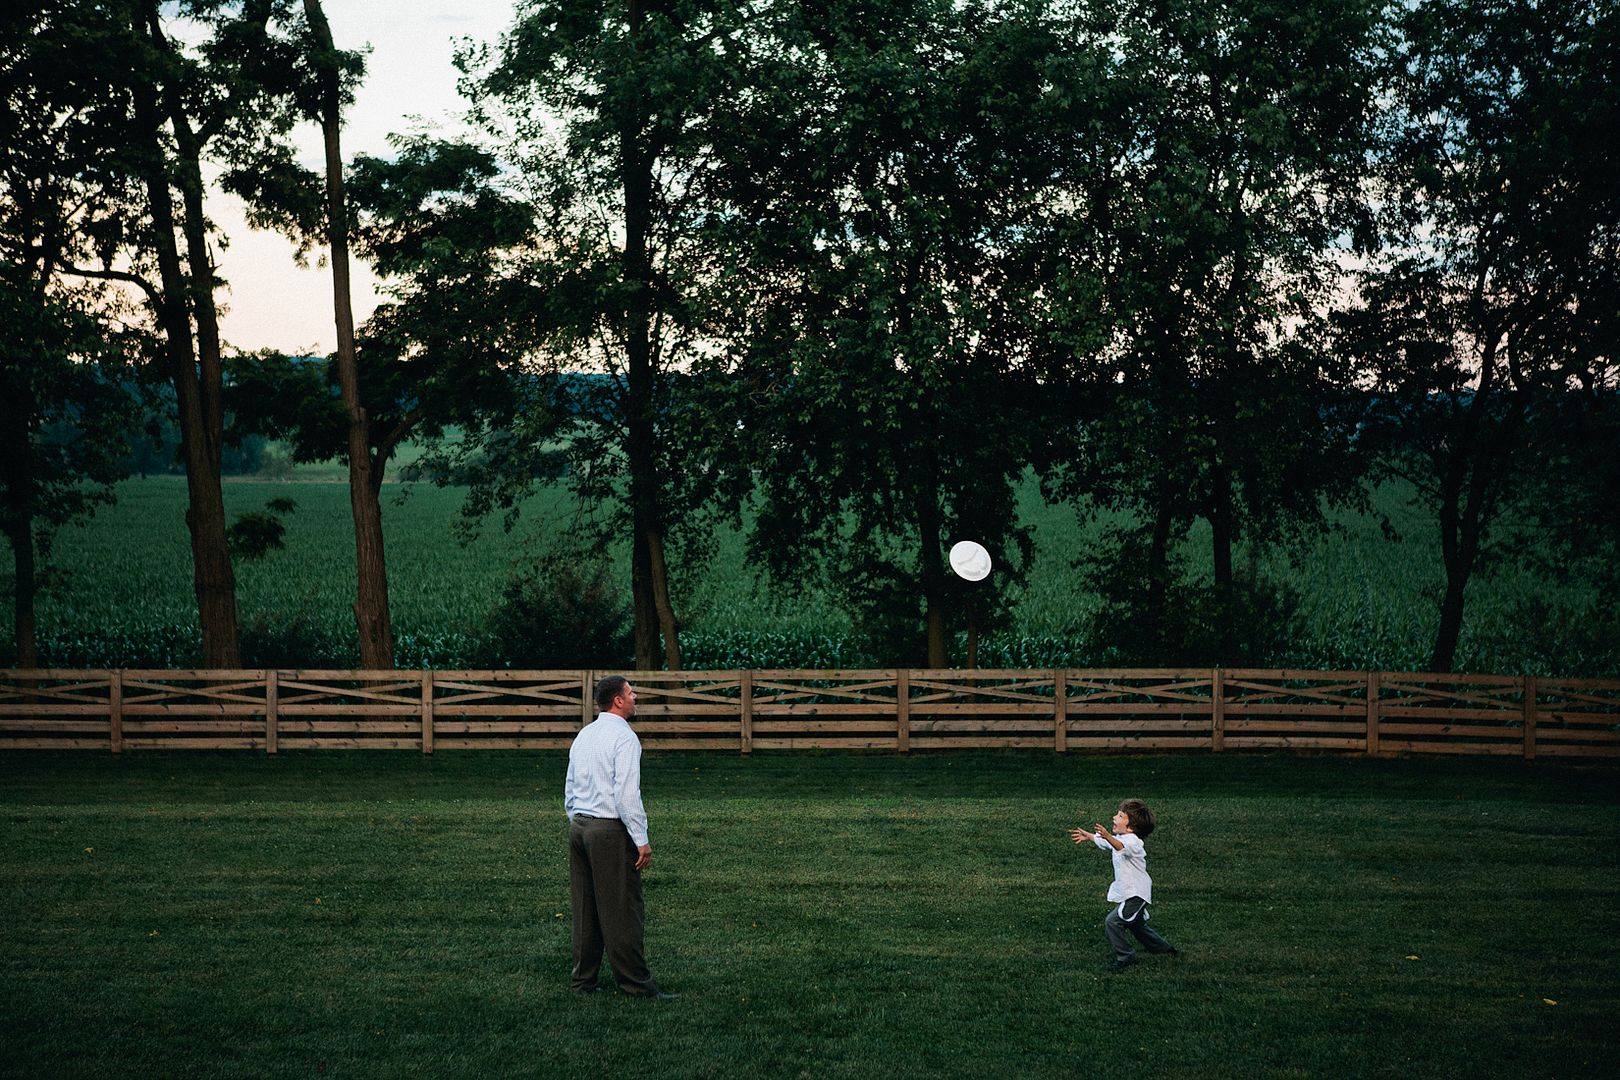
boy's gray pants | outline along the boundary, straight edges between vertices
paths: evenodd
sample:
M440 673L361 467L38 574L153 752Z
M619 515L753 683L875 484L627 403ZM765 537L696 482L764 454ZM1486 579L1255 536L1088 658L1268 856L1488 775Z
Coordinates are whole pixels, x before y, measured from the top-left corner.
M1131 897L1110 911L1105 921L1105 932L1118 960L1128 960L1134 958L1135 952L1129 937L1133 934L1149 953L1167 953L1173 951L1173 946L1147 925L1147 902L1139 897Z

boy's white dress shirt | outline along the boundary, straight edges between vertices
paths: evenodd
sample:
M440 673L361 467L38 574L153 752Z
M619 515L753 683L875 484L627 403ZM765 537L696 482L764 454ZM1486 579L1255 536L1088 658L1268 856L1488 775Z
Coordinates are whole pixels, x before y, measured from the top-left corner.
M1097 846L1110 852L1115 876L1107 895L1108 902L1120 903L1132 897L1138 897L1151 904L1152 881L1146 870L1145 847L1141 839L1133 833L1116 834L1124 848L1117 850L1100 834L1094 835L1094 842Z

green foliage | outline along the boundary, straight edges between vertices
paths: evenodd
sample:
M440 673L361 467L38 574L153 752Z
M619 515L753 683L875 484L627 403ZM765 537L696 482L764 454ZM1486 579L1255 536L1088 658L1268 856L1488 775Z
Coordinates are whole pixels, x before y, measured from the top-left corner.
M118 502L57 537L57 563L70 568L40 600L40 655L57 666L195 666L198 661L181 480L152 477L120 484ZM1335 513L1335 531L1286 558L1268 552L1239 562L1245 577L1280 582L1297 600L1298 632L1268 656L1284 666L1327 669L1421 670L1432 646L1436 606L1444 581L1433 518L1410 502L1410 490L1393 485L1370 493L1375 510L1390 521L1399 539L1387 537L1377 516ZM472 667L488 655L487 622L517 566L536 559L524 534L493 529L459 542L449 528L460 503L457 490L388 487L387 542L401 667ZM352 526L343 482L227 483L227 508L234 513L290 496L300 508L286 523L285 550L236 567L246 627L265 617L264 635L285 640L294 666L354 667ZM877 651L843 609L832 581L811 579L799 595L788 596L748 563L740 534L718 536L711 560L689 596L692 666L892 666L902 654ZM1613 607L1586 572L1562 580L1528 558L1498 566L1470 588L1470 616L1459 646L1459 668L1488 672L1611 676L1620 670L1620 636L1605 631ZM1137 526L1127 517L1098 512L1081 524L1067 508L1045 505L1033 480L1020 485L1019 519L1036 537L1027 586L1016 591L1007 627L980 633L979 658L982 666L1102 666L1117 640L1095 634L1108 583L1095 581L1091 564L1073 566L1077 551L1106 555L1117 543L1110 532ZM1196 529L1175 550L1189 594L1213 587L1207 537ZM572 508L571 493L552 486L525 503L525 521L562 519ZM1521 551L1561 561L1560 548L1545 533L1523 539ZM615 581L622 581L629 554L623 542L608 549ZM952 663L966 655L959 627L949 648ZM15 644L0 631L0 663L10 662ZM297 624L308 652L295 650L289 624ZM1264 626L1245 631L1244 639L1269 640ZM11 584L0 570L0 596Z
M1388 103L1377 148L1381 246L1363 275L1361 300L1338 317L1344 346L1392 408L1398 430L1383 433L1381 469L1406 479L1431 503L1440 522L1448 579L1431 666L1448 670L1462 622L1467 583L1498 552L1513 559L1511 532L1498 527L1519 506L1535 506L1557 487L1544 467L1572 449L1545 445L1575 385L1589 398L1611 394L1620 363L1614 353L1620 280L1614 253L1620 238L1620 200L1612 180L1618 163L1610 132L1620 103L1612 62L1620 17L1606 2L1479 5L1453 0L1432 0L1400 9L1385 81ZM1577 470L1559 481L1591 494Z
M302 164L289 136L293 124L302 121L320 122L328 76L334 80L337 98L332 107L353 105L353 91L365 74L365 52L324 48L308 19L308 6L295 0L245 4L241 20L216 20L215 37L208 52L242 97L251 97L263 117L256 139L236 139L219 185L244 200L248 221L256 228L277 230L294 241L296 262L305 266L309 251L327 240L324 177ZM227 7L213 0L203 9Z
M1043 394L1027 364L1034 345L1023 313L1041 290L1028 237L1041 234L1055 162L1043 134L1058 120L1048 93L1053 74L1072 61L1059 20L1036 9L897 0L882 3L791 9L764 41L759 93L730 136L717 179L739 210L726 236L741 251L749 299L736 305L748 331L735 363L736 403L761 490L749 549L782 589L830 577L874 652L943 664L943 640L970 620L987 629L1006 619L1010 594L1026 573L1031 540L1011 512ZM987 545L1003 586L961 589L945 571L944 551L959 538Z
M467 511L516 513L564 478L583 508L572 517L632 586L638 662L652 663L656 620L674 657L680 607L701 657L784 656L943 663L968 624L984 634L980 653L1143 661L1603 670L1616 635L1589 582L1614 587L1616 317L1615 7L1604 0L1532 5L1346 0L1107 0L1087 5L885 0L735 8L700 0L622 6L537 0L498 44L464 50L465 85L486 146L417 134L349 169L355 247L397 285L362 333L359 383L380 463L409 437L436 444L417 474L471 487ZM212 272L201 180L205 160L269 223L307 244L320 231L320 191L285 136L360 76L361 57L322 46L298 3L211 0L170 9L49 0L0 15L0 240L5 274L7 437L5 523L17 551L107 494L96 404L39 356L155 355L153 344L68 315L133 313L67 282L113 278L141 289L172 335L172 358L211 381ZM230 361L224 462L278 476L343 451L346 422L329 364L267 354ZM249 610L315 613L254 629L269 651L326 653L351 544L307 545L269 509L237 521ZM536 642L560 604L536 582L438 583L439 561L393 594L415 657L468 662L492 609ZM164 587L132 592L121 611L72 582L46 608L63 655L89 653L81 628L189 624ZM1384 581L1355 580L1329 527L1365 531L1372 473L1430 500L1397 558L1387 540L1350 546ZM943 550L964 536L987 543L999 569L990 584L968 589L944 572ZM217 515L200 503L201 592L223 593ZM1081 517L1042 537L1025 484L1033 463L1051 500ZM155 287L159 208L177 203L185 240L167 234L169 274ZM217 454L218 415L190 443ZM737 587L701 580L716 559ZM1486 612L1464 625L1464 597Z
M571 417L569 482L594 513L583 521L599 543L628 532L632 546L630 574L638 662L652 663L662 637L664 656L679 657L679 618L672 606L703 530L697 523L722 496L722 474L746 476L747 462L678 428L673 372L698 366L728 338L724 300L731 257L711 226L721 215L709 194L720 135L734 119L743 86L735 78L755 32L776 16L695 0L632 6L540 0L522 8L511 31L494 47L468 51L462 60L478 117L522 181L535 209L536 235L507 260L514 299L510 324L532 334L530 356L552 369L604 374L611 378L553 388L577 391L548 410ZM517 444L505 459L522 464L531 448L554 440L556 423L543 415L516 420ZM488 476L499 500L533 483L522 471ZM694 430L724 432L719 415L708 414Z
M267 502L263 510L239 512L227 533L233 557L246 561L262 560L269 552L283 550L286 527L280 516L296 511L297 502L289 498L277 498Z
M627 666L632 658L628 607L620 590L615 586L608 560L581 551L562 551L520 566L509 579L486 623L486 639L478 655L480 667L539 669L606 668Z
M11 5L0 18L0 342L0 529L13 558L13 637L24 663L35 661L35 606L38 589L49 580L51 543L56 530L112 500L112 484L121 478L131 369L149 340L125 322L129 300L114 290L100 288L72 268L95 260L130 212L127 194L109 171L107 142L120 136L118 103L84 78L84 69L67 54L81 48L95 55L106 27L77 5L41 4Z
M1245 627L1219 621L1247 610L1255 588L1239 581L1233 555L1241 546L1282 548L1308 543L1326 527L1330 507L1360 500L1363 462L1351 437L1356 411L1344 407L1356 374L1323 334L1324 311L1336 300L1349 233L1364 230L1364 154L1375 103L1375 59L1383 32L1378 5L1357 0L1322 0L1292 9L1266 1L1199 0L1169 4L1123 0L1098 7L1087 28L1103 37L1108 58L1097 127L1101 148L1072 179L1072 220L1051 239L1051 256L1099 267L1097 279L1058 279L1062 298L1083 310L1100 309L1101 334L1073 334L1046 358L1054 380L1066 389L1039 463L1050 495L1084 508L1121 510L1142 519L1144 534L1119 537L1134 547L1111 556L1135 581L1114 581L1105 626L1111 636L1142 638L1128 653L1204 654L1202 623L1215 619L1214 654L1234 659L1258 649ZM1208 522L1214 592L1183 578L1170 562L1170 538L1185 536L1194 521Z
M536 343L531 318L539 289L514 264L534 236L533 208L505 189L496 158L486 150L430 137L396 138L397 153L388 160L362 155L353 162L348 183L356 250L393 282L390 301L378 306L361 330L359 369L362 398L371 421L375 445L391 453L402 437L433 439L459 424L464 439L490 428L506 431L541 404L518 379L511 359L530 355Z
M1190 577L1184 552L1172 552L1162 565L1151 558L1144 529L1115 527L1107 532L1107 541L1081 563L1084 580L1099 602L1089 617L1086 635L1101 666L1285 666L1304 631L1299 612L1300 597L1296 588L1258 569L1258 562L1226 583Z
M0 322L8 336L0 350L0 426L0 532L33 529L43 536L90 513L113 498L112 486L128 474L121 468L128 436L124 421L133 404L123 380L129 369L117 335L109 337L91 311L92 297L49 297L39 282L28 283L15 265L0 266Z
M337 387L335 373L329 361L306 357L293 357L263 349L257 353L232 355L226 362L225 406L232 416L231 432L235 438L269 437L285 442L295 462L315 462L331 459L345 452L348 421Z
M284 668L313 667L353 668L358 649L353 642L353 620L346 626L333 620L316 621L308 610L297 609L289 611L249 611L241 621L239 631L243 662L245 666Z
M126 667L193 669L202 666L196 618L126 617L116 625L50 624L38 635L38 656L41 665L105 670ZM18 658L17 643L9 637L0 641L0 663L15 665Z
M233 557L249 561L263 558L272 551L282 550L285 527L277 515L262 511L249 511L237 515L227 533Z
M688 632L683 638L690 669L735 670L743 668L828 669L857 668L873 664L871 654L863 650L847 635L801 631L704 630L700 628Z

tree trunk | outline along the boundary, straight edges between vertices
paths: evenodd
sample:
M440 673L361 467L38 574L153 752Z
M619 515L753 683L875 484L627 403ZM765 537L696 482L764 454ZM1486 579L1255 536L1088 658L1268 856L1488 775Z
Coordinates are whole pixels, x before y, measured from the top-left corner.
M638 669L657 669L658 639L663 637L665 662L673 662L672 670L677 669L680 661L678 626L669 597L668 572L664 556L657 492L658 484L650 354L646 319L640 320L638 329L633 318L629 352L628 449L634 551L633 584Z
M929 594L925 597L926 611L926 627L927 667L941 669L949 665L949 654L944 603L939 597Z
M351 302L349 246L340 139L341 126L338 71L335 65L335 46L320 0L304 0L305 15L316 38L321 97L321 120L325 150L327 234L331 255L338 369L341 394L349 418L348 439L349 481L356 553L357 595L353 607L359 638L361 666L367 669L393 669L394 649L379 491L384 462L372 460L369 419L360 399L354 325Z
M680 669L679 624L671 603L663 541L664 537L655 427L655 372L652 337L652 277L648 246L651 222L652 162L639 123L649 110L646 101L638 100L620 127L620 178L625 200L625 241L622 257L622 271L629 295L626 314L628 455L635 550L632 580L636 623L635 636L638 668L654 668L658 635L663 638L664 663L672 670ZM627 14L632 51L638 49L643 17L640 0L629 0Z
M1218 590L1229 590L1233 582L1233 562L1234 528L1230 480L1223 466L1215 465L1211 473L1212 486L1209 519L1211 526L1213 579Z
M31 442L36 405L26 372L21 371L19 366L17 381L0 383L3 395L0 405L0 499L0 527L12 547L15 572L14 627L18 668L38 667L35 606L37 579L33 523L36 494Z
M17 653L16 662L19 668L34 668L39 666L37 646L37 618L35 608L37 589L35 558L31 527L25 523L20 529L7 533L13 548L16 579L14 607L14 624Z
M1463 619L1466 588L1478 563L1481 542L1491 515L1488 491L1500 460L1494 447L1480 448L1479 429L1477 423L1471 423L1469 433L1459 440L1458 454L1473 453L1472 468L1452 470L1443 478L1439 518L1443 559L1447 578L1430 670L1437 672L1452 672ZM1498 442L1506 443L1506 432L1494 432Z
M631 434L632 460L631 490L633 541L633 590L637 668L643 670L658 669L659 642L662 638L663 663L670 670L681 670L682 660L679 639L679 624L670 596L669 577L656 501L647 491L656 485L656 470L651 461L654 453L644 445L651 441L651 427L648 423L646 433L638 436L634 429Z
M1501 340L1498 334L1486 332L1478 386L1471 398L1452 437L1439 481L1439 521L1443 559L1447 580L1430 668L1437 672L1452 672L1463 618L1466 587L1478 562L1481 543L1497 505L1494 494L1508 466L1507 458L1512 442L1509 434L1523 414L1522 399L1509 398L1517 407L1499 429L1491 430L1490 411L1501 396L1496 361Z
M648 535L649 566L653 598L664 644L666 669L673 671L682 670L682 659L679 638L679 625L669 595L667 567L664 554L663 535L654 529Z
M176 396L183 457L186 465L188 490L187 524L190 537L205 668L240 668L234 573L230 560L222 493L218 435L223 420L217 412L218 388L209 396L199 380L190 313L202 295L206 294L208 315L212 316L212 273L188 284L182 271L176 239L176 222L165 171L160 133L162 121L152 89L137 82L134 92L139 123L150 140L151 156L146 160L144 180L152 214L162 290L159 320L164 330ZM146 29L161 48L168 48L162 39L155 7L148 5ZM217 324L210 321L215 330L214 375L218 378ZM206 253L192 249L193 257L206 267ZM207 403L210 399L216 402L216 414L210 418Z
M1151 325L1145 342L1148 352L1148 390L1157 414L1151 427L1154 514L1148 554L1147 620L1148 634L1139 636L1151 641L1156 655L1144 658L1153 663L1164 663L1173 646L1178 662L1185 643L1180 640L1172 641L1167 613L1172 576L1169 550L1179 509L1188 493L1170 465L1180 459L1180 445L1171 418L1181 411L1177 401L1177 370L1185 351L1174 310L1166 310Z
M1223 464L1214 462L1211 469L1211 502L1209 516L1211 526L1213 579L1218 606L1216 614L1218 621L1218 660L1229 665L1236 660L1236 629L1234 622L1237 616L1232 602L1234 589L1233 554L1235 528L1230 477Z
M632 566L633 638L636 670L658 670L659 639L658 618L650 582L651 574L650 565L651 561L646 534L633 525L632 540Z
M1467 568L1448 564L1446 570L1447 582L1441 605L1439 625L1434 649L1430 663L1430 670L1436 672L1451 672L1454 664L1456 649L1459 641L1464 609L1464 594L1470 574Z
M32 524L28 516L9 516L5 534L12 548L15 574L14 627L17 651L16 666L22 668L38 667L36 606L37 582Z
M1172 532L1174 514L1171 498L1162 476L1155 492L1157 502L1148 546L1146 608L1141 614L1148 628L1148 639L1153 642L1157 656L1150 658L1158 662L1164 662L1164 654L1169 643L1166 615L1170 582L1169 545Z
M1162 630L1162 621L1167 598L1169 579L1168 549L1172 526L1173 512L1168 499L1161 493L1156 508L1149 545L1147 570L1148 578L1148 613L1155 626Z
M920 487L917 492L920 563L925 611L927 667L942 669L949 665L947 622L946 573L941 556L942 528L937 485L937 464L931 452L921 451L925 459Z

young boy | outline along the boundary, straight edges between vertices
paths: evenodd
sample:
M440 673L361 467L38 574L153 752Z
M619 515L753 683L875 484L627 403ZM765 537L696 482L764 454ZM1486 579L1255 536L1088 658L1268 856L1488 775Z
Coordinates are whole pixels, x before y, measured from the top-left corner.
M1149 952L1175 955L1177 950L1147 925L1152 883L1147 871L1144 840L1155 828L1155 816L1142 800L1130 799L1122 802L1113 818L1113 832L1099 824L1094 825L1095 832L1074 828L1071 835L1076 844L1091 842L1100 848L1111 849L1115 877L1107 895L1107 900L1118 905L1105 919L1105 933L1114 950L1113 971L1118 972L1135 963L1136 959L1127 931L1135 936Z

